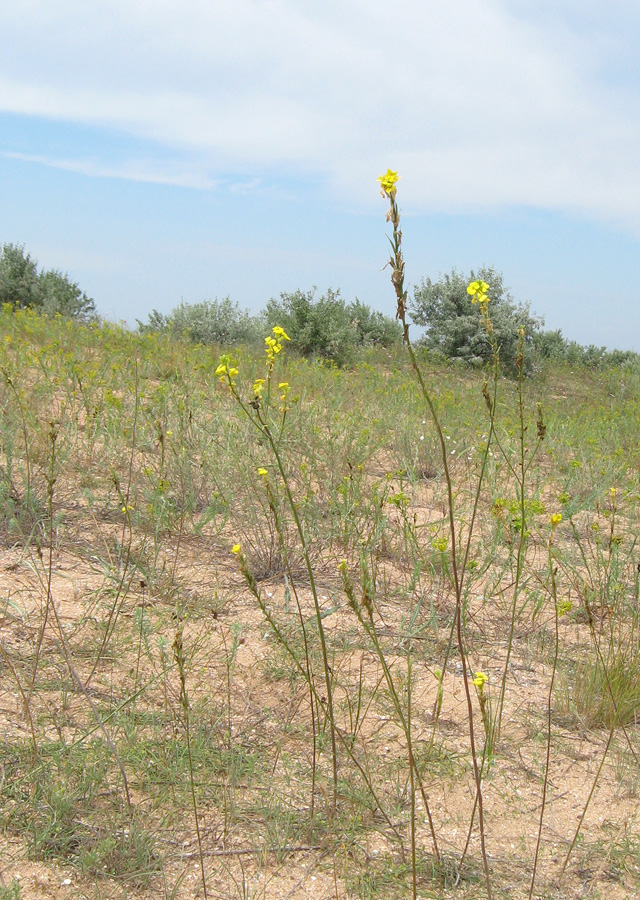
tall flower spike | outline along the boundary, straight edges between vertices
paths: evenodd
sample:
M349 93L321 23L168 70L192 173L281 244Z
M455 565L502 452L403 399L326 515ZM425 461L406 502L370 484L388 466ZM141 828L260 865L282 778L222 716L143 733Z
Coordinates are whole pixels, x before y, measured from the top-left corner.
M270 373L273 369L276 357L281 351L283 347L283 341L290 341L289 337L281 326L275 326L272 330L275 337L269 336L265 337L267 361L267 367Z

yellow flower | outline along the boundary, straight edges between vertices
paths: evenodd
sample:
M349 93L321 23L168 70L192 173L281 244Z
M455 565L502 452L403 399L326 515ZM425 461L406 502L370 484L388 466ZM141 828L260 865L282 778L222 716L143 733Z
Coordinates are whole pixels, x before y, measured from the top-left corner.
M282 350L282 342L291 340L282 327L276 326L272 329L275 337L267 336L265 338L267 361L267 366L270 372L272 371L274 366L276 357Z
M263 390L265 382L265 379L259 377L253 384L253 390L255 395L260 396Z
M380 182L381 188L384 195L391 196L395 194L396 190L396 185L400 177L397 172L390 169L383 175L379 176L377 180Z
M489 289L489 285L483 281L472 281L467 288L467 293L472 297L472 303L488 303L491 298L487 296L487 292Z
M559 525L562 520L562 513L553 513L550 518L550 523L553 529L554 529Z
M233 545L231 553L236 554L236 555L241 553L241 544L237 543Z
M214 373L216 376L220 376L220 380L223 384L234 376L238 374L238 370L235 366L231 356L228 354L223 354L220 358L219 363Z
M257 470L259 475L263 477L267 477L268 476L268 472L265 468L261 467L260 466Z
M474 674L473 683L480 691L482 691L486 682L488 681L488 676L481 671L479 671Z
M274 335L278 338L290 341L290 337L286 333L283 328L279 326L274 326L273 331Z

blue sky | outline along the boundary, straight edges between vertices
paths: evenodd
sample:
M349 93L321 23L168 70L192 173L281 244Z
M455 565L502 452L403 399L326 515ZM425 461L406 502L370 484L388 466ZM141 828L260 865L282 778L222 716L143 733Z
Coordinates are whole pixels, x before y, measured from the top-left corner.
M0 242L21 242L42 266L64 269L95 299L100 312L113 320L145 319L153 307L166 312L177 304L227 295L255 312L281 291L336 288L392 315L394 308L386 263L385 207L375 180L388 167L398 170L408 279L412 284L444 272L495 265L517 300L528 301L549 326L580 342L640 350L640 307L637 296L640 256L640 79L636 50L640 37L640 6L636 0L617 0L615 5L582 0L398 0L391 6L378 0L188 0L136 0L86 3L79 0L25 0L0 7L4 51L0 60Z

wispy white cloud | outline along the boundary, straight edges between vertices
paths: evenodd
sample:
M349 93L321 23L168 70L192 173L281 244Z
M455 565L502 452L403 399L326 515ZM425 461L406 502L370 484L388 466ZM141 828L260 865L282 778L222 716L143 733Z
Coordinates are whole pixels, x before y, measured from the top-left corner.
M4 152L2 157L33 163L93 177L110 178L176 186L208 191L220 184L204 174L187 169L181 171L170 167L163 167L154 161L130 161L119 164L109 164L93 159L62 159L49 157L45 155Z
M233 4L219 1L121 0L88 6L76 0L25 0L0 10L0 25L8 50L0 62L0 110L96 125L145 138L179 150L192 160L196 175L143 166L153 180L199 187L234 176L247 181L292 171L323 176L337 192L357 205L375 201L374 177L388 165L402 170L414 210L454 210L526 205L610 220L640 232L640 184L637 149L640 142L639 81L616 77L632 58L633 35L640 36L637 6L625 0L604 28L602 4L570 0L560 14L558 4L489 0L397 0L392 11L384 0L238 0ZM89 174L123 173L129 167L106 160L63 164Z
M244 195L253 194L258 190L265 191L272 191L274 187L265 188L263 185L263 180L260 178L254 178L247 181L234 183L230 185L229 190L232 194Z

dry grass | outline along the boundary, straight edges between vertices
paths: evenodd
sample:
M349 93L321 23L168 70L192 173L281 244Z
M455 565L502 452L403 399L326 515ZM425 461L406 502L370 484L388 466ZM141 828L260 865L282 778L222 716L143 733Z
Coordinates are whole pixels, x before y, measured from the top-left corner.
M268 449L212 374L218 361L204 348L189 348L107 329L86 329L5 312L1 447L0 658L0 897L202 897L202 858L208 895L215 898L403 898L411 894L411 784L403 726L393 696L407 704L407 659L411 657L411 737L439 844L437 862L421 793L416 792L416 872L419 897L486 897L476 826L463 858L475 795L461 659L449 641L455 608L446 530L446 493L432 433L403 359L341 373L290 360L281 371L300 400L292 405L279 447L309 546L328 651L337 739L337 796L333 804L332 754L315 605L290 509ZM547 794L535 898L632 897L640 890L638 804L637 550L636 541L638 374L603 373L542 372L527 384L526 419L535 433L535 402L547 395L547 435L528 478L525 564L517 596L512 595L520 530L513 477L496 446L490 458L464 587L464 629L470 670L486 672L493 717L505 677L503 724L483 775L487 846L494 896L528 897L546 768L549 689L555 644L555 612L548 562L549 514L563 510L555 541L560 660L552 702ZM450 446L460 536L468 526L487 427L480 377L436 367L429 372ZM500 382L499 438L509 460L518 450L514 384ZM380 653L350 605L337 567L343 558L359 602L368 591ZM230 549L240 541L273 625L265 618ZM182 627L187 710L172 646ZM264 363L244 353L239 383L249 385ZM475 735L481 757L486 735L474 692ZM565 873L560 872L595 781L596 785ZM271 499L256 468L268 466ZM196 841L194 796L201 841Z

